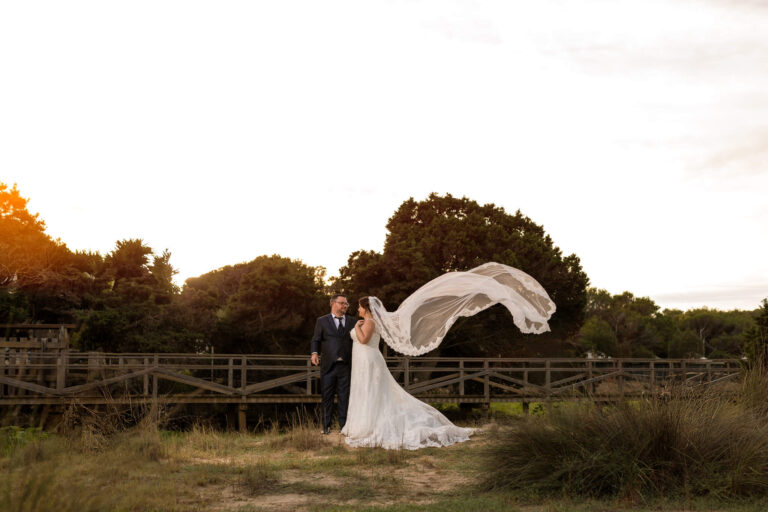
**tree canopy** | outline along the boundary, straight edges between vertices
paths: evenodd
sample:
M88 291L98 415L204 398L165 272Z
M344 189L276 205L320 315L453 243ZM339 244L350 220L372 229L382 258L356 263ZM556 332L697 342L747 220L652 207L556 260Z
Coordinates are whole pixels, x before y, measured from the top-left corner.
M194 314L190 315L199 331L205 333L208 345L218 352L285 353L306 353L308 349L316 317L327 311L328 303L324 291L324 268L305 265L300 261L274 255L258 257L252 261L222 268L195 278L188 279L180 298L181 303Z
M386 224L387 233L383 252L362 250L352 253L331 286L325 284L325 269L277 255L257 257L251 261L227 266L188 280L182 290L175 283L170 250L157 253L140 238L118 240L110 253L71 251L63 242L48 235L44 221L28 210L28 201L16 187L0 183L0 323L77 323L71 343L81 350L135 352L306 353L316 317L328 311L327 291L346 291L353 300L365 295L378 295L391 311L420 286L445 272L468 269L492 260L524 270L542 284L558 307L550 322L553 332L538 336L521 334L504 308L498 305L471 318L458 319L438 351L444 355L471 356L580 356L590 352L616 357L740 357L745 353L755 362L768 353L768 299L755 311L719 311L706 308L662 311L651 299L626 292L616 295L587 286L589 282L576 255L564 256L543 228L518 211L512 214L492 204L481 205L469 199L433 194L423 201L408 200L402 203Z
M394 309L409 295L426 282L448 271L466 270L491 260L521 269L536 279L547 291L558 308L550 323L552 335L536 337L536 343L522 343L525 338L514 326L508 313L500 307L495 307L470 319L461 319L451 330L442 345L441 353L464 354L522 355L546 353L551 342L568 338L578 331L583 322L588 280L576 255L564 256L543 228L518 211L514 215L492 204L481 205L465 197L441 196L433 193L425 201L406 200L395 212L386 225L387 233L383 252L357 251L352 254L334 285L356 296L377 295L389 309Z
M635 297L630 291L612 295L605 290L590 288L588 292L587 319L577 338L578 342L587 350L596 354L617 357L698 357L721 358L739 357L742 352L743 335L753 323L751 312L746 311L719 311L706 308L701 308L684 311L667 309L663 311L648 297Z

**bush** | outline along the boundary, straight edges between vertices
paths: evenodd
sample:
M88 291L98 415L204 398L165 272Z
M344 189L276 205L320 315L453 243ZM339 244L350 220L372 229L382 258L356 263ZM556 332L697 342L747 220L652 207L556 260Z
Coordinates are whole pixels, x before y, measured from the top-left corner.
M656 398L608 407L578 404L557 408L547 415L528 418L513 430L496 434L502 437L488 455L494 462L487 466L496 468L485 482L487 488L531 490L541 494L567 494L594 497L622 497L634 499L663 496L709 496L721 498L763 495L768 491L768 419L763 411L755 408L757 390L767 390L765 375L759 376L747 374L742 392L736 397L720 392L696 393L690 390L677 390L667 400Z

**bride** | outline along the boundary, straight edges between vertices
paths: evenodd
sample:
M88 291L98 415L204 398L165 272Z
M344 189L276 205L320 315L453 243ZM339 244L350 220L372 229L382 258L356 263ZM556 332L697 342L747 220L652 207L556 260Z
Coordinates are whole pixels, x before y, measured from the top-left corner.
M355 447L380 447L388 449L414 449L445 446L468 440L476 429L456 427L440 412L406 392L393 378L378 347L381 338L395 350L407 355L420 355L435 348L458 317L473 315L495 304L501 303L511 312L515 323L523 332L541 333L549 330L547 321L555 310L555 306L539 283L518 269L491 262L465 272L450 272L427 283L405 300L395 312L387 312L377 297L360 298L358 312L361 319L351 332L353 341L349 406L346 423L342 431L348 445Z

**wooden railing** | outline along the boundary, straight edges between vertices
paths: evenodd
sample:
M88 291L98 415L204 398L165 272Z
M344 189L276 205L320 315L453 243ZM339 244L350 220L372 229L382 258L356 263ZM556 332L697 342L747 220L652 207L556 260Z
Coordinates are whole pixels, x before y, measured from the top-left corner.
M319 403L319 369L312 366L306 355L113 354L93 352L45 352L0 350L0 405L23 404L59 404L74 401L93 404L108 403L150 404L169 403ZM582 359L568 358L532 359L420 357L387 357L387 362L394 377L411 394L430 402L478 403L507 402L560 401L581 399L611 400L661 394L672 385L713 385L734 382L742 367L739 360L677 359Z
M75 328L75 324L0 324L0 349L17 350L40 350L44 351L55 350L69 350L69 329Z

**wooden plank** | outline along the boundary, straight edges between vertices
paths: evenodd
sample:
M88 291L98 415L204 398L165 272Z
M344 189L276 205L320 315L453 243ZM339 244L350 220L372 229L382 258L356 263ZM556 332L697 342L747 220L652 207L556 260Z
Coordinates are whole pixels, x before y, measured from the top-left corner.
M0 328L19 329L36 329L57 330L63 327L73 329L78 326L75 324L32 324L26 323L24 324L0 324Z
M61 390L61 394L70 395L79 393L93 389L99 389L119 382L131 380L153 372L154 368L149 368L137 371L101 380L91 381L85 384L66 387Z
M177 373L173 371L162 368L156 368L151 370L153 374L165 379L212 391L223 394L240 395L241 393L239 389L235 389L230 387L193 377Z
M509 382L517 384L526 388L532 388L540 390L543 392L546 392L546 388L529 382L525 380L521 380L496 372L491 372L490 375L496 378Z
M462 375L457 373L446 376L446 380L441 380L444 378L432 379L413 387L408 391L412 394L422 393L431 389L443 387L457 383L461 384L469 380L481 382L484 380L479 377L484 377L487 373L482 370L480 371ZM460 390L459 394L462 395L464 391ZM435 385L430 385L434 382L439 382Z
M25 390L47 395L60 395L55 389L16 379L2 375L0 375L0 383L17 388L17 390L23 389Z
M43 343L36 341L0 341L0 348L19 349L39 349L43 347ZM51 348L58 348L58 342L48 342L45 346L50 349Z
M270 380L249 385L242 390L243 393L248 395L259 392L264 390L273 388L302 381L306 378L306 372L302 372ZM319 375L319 370L312 370Z
M558 388L558 390L565 390L580 386L586 384L591 383L598 382L602 380L605 380L612 377L619 376L621 372L619 370L614 372L608 373L600 376L594 377L590 379L586 379L570 385Z
M489 381L489 386L498 388L507 391L516 393L521 395L528 396L532 395L527 395L527 391L521 388L517 388L496 382L492 381Z
M461 381L459 372L419 382L411 386L411 394L447 386Z
M586 377L587 376L585 373L581 373L567 378L555 381L551 383L551 386L556 389L557 387Z

